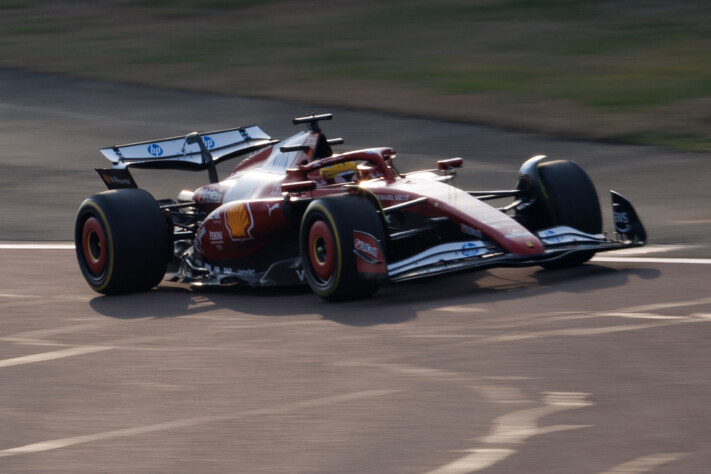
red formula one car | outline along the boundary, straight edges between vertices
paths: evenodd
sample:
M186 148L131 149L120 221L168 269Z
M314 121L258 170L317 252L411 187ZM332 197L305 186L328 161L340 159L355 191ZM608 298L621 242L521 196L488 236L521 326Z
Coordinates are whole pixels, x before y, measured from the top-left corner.
M368 297L382 284L454 272L502 266L562 267L583 264L596 252L645 245L646 233L630 202L611 191L616 233L603 235L599 201L591 180L579 166L569 161L547 161L540 155L523 162L515 190L464 191L450 184L463 159L457 158L437 161L437 169L400 174L394 166L395 152L392 148L374 148L335 154L331 146L343 140L327 140L318 122L331 119L331 114L296 118L293 124L305 124L308 129L282 141L273 140L256 126L186 136L101 149L114 166L97 170L110 190L88 197L79 207L75 230L76 253L81 271L91 287L104 295L149 290L165 278L202 285L244 284L254 286L309 284L315 293L329 301ZM182 191L176 200L156 200L147 192L137 188L129 167L208 170L210 183L193 191ZM247 155L223 181L218 179L215 165L224 160ZM485 201L511 199L510 204L494 208Z

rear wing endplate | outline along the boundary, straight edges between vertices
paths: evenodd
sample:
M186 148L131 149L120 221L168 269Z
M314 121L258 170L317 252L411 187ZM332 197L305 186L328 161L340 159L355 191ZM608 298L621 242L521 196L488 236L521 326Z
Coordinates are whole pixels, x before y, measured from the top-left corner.
M257 126L251 126L232 129L209 132L199 134L193 133L189 135L104 148L100 149L101 153L113 163L113 169L124 169L128 167L168 169L205 170L224 160L245 154L274 143L269 136ZM196 138L201 139L202 143L197 142Z

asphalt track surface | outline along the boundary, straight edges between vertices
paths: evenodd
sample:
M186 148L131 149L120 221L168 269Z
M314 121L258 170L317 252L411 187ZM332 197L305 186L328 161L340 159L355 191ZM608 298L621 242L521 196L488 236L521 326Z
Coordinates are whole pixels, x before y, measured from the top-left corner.
M98 147L184 133L258 124L277 138L294 132L290 117L325 110L318 106L208 96L0 71L0 200L0 452L0 472L93 472L564 473L706 473L711 468L711 310L709 250L709 156L646 148L562 141L486 128L331 109L336 119L323 125L331 137L344 136L347 149L375 146L395 146L402 170L430 167L434 159L463 155L466 164L457 181L463 188L505 188L512 185L520 162L534 153L579 161L591 175L605 204L605 189L616 189L634 202L651 236L651 246L642 253L611 255L571 270L499 269L384 287L371 300L329 305L303 289L251 290L198 290L169 282L139 296L103 297L91 292L80 275L70 248L75 209L85 196L103 190L92 168L106 165ZM136 174L137 181L159 197L173 197L179 188L203 184L205 175L147 170Z

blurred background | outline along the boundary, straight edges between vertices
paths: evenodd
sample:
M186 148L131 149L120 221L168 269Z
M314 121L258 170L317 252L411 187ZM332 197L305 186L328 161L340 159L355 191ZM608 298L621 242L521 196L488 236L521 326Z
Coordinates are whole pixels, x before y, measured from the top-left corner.
M0 472L13 472L389 472L608 473L705 473L711 465L711 369L709 276L711 252L711 189L703 178L711 175L711 2L698 0L368 0L352 1L298 0L0 0L0 245L17 241L36 248L0 251L0 368L8 381L0 391ZM71 250L37 250L35 243L73 243L77 208L85 198L106 188L93 169L109 166L99 147L254 124L279 140L299 131L291 117L332 111L336 120L322 124L328 136L347 140L337 151L387 145L398 150L397 166L404 171L433 168L436 159L462 156L466 161L455 183L463 189L510 189L524 160L535 154L576 161L589 173L599 192L607 230L613 221L606 190L618 190L634 203L651 239L642 257L679 257L692 260L598 260L580 268L549 272L538 269L499 269L385 287L370 300L328 306L308 291L235 289L219 292L166 283L157 291L109 299L94 294L83 281ZM134 170L137 183L160 200L207 183L206 172ZM234 159L217 168L223 178L236 163Z
M711 121L711 5L708 1L528 0L425 1L409 0L338 2L319 0L66 0L59 2L36 0L0 0L0 67L238 96L264 97L322 105L352 107L546 133L569 138L597 139L711 152L711 141L706 131Z

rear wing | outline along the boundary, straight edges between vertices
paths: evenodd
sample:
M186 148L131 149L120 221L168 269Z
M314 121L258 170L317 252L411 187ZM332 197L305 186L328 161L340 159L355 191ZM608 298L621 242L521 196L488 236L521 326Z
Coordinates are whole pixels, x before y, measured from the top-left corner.
M198 171L208 169L214 169L215 164L227 159L242 155L275 143L268 135L257 126L252 126L209 132L200 134L196 132L183 136L110 147L100 149L101 153L113 163L113 170L131 167L161 169L181 169Z

